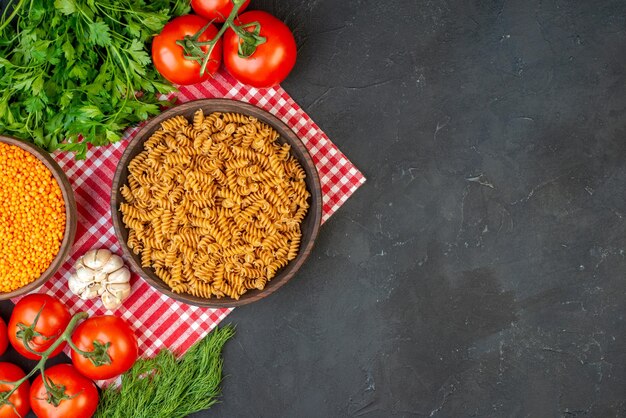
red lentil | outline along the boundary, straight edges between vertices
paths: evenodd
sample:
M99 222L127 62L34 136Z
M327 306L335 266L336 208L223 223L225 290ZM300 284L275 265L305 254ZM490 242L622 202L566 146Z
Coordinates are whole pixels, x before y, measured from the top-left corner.
M64 236L66 219L64 202L61 190L49 169L34 155L16 146L0 143L0 292L10 292L33 282L48 268L58 253Z

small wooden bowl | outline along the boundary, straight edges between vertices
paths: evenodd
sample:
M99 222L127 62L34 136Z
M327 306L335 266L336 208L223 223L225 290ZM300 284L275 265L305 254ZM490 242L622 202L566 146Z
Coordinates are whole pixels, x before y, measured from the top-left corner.
M66 260L70 252L73 245L77 227L77 208L73 190L69 181L66 175L49 153L35 145L13 138L0 135L0 142L19 147L37 157L50 171L60 187L63 197L65 205L66 221L64 237L58 253L48 268L42 274L39 278L29 284L11 292L0 293L0 300L5 300L25 295L38 288L48 281Z
M205 99L185 103L166 111L143 126L128 146L118 164L113 181L111 204L111 209L115 232L125 255L129 260L135 271L156 289L174 299L191 305L216 308L240 306L254 302L270 295L292 278L307 259L312 249L319 230L322 213L322 193L318 174L312 159L305 146L290 128L271 114L250 104L227 99ZM263 290L250 290L237 300L226 298L219 299L215 298L208 299L185 294L174 293L155 273L153 269L141 267L141 258L132 252L127 244L128 230L122 220L120 205L123 200L119 187L127 183L129 162L142 151L144 142L159 128L162 121L181 114L190 120L200 107L206 115L215 112L233 112L255 117L273 127L281 135L277 142L290 144L292 153L299 161L306 173L306 185L311 194L310 208L301 225L302 235L300 253L270 281Z

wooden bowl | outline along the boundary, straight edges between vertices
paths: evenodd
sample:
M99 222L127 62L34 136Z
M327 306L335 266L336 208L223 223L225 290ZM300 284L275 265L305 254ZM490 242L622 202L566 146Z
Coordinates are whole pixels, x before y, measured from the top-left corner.
M156 289L172 298L191 305L216 308L240 306L254 302L270 295L292 278L303 264L310 254L319 230L322 213L322 196L318 173L310 155L302 142L288 126L269 113L250 104L227 99L205 99L185 103L168 110L151 120L143 126L128 146L118 164L113 181L111 204L112 217L116 234L125 255L129 260L135 271ZM298 256L277 273L275 277L269 281L263 290L250 290L237 300L226 297L221 299L214 298L208 299L185 294L174 293L154 272L153 268L142 268L140 257L132 252L127 244L128 230L122 220L120 205L123 200L120 190L121 185L127 184L129 162L142 151L144 142L159 128L162 121L181 114L191 120L195 111L201 108L206 115L215 112L233 112L251 116L270 125L280 134L279 143L290 143L291 152L299 161L306 173L306 185L311 194L310 208L301 225L302 234L301 247Z
M11 145L15 145L37 157L50 171L57 182L61 190L65 205L66 223L64 236L58 253L48 268L42 274L39 278L29 284L11 292L0 293L0 300L5 300L25 295L37 289L50 279L68 257L74 242L77 226L77 208L73 190L69 181L66 175L49 153L35 145L13 138L0 135L0 142Z

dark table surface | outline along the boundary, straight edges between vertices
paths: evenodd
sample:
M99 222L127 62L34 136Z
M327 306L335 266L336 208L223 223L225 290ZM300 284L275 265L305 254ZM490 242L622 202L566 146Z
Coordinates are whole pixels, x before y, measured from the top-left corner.
M369 180L323 228L314 253L300 274L276 294L253 305L237 309L225 321L237 324L238 334L226 347L223 403L197 417L584 417L626 416L626 242L626 4L623 0L423 1L292 0L287 2L254 0L252 5L283 17L298 35L299 62L284 87L366 175ZM2 316L8 318L10 305L1 304Z

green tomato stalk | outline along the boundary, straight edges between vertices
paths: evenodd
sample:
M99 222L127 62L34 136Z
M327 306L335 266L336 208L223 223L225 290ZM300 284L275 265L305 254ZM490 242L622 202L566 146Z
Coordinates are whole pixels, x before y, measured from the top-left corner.
M184 49L184 58L190 60L198 62L201 66L200 75L204 75L212 53L219 40L227 29L230 28L239 36L242 41L239 45L238 50L239 57L247 58L254 54L258 46L266 42L266 38L259 35L261 26L258 22L254 22L244 25L239 26L234 23L240 9L246 0L232 0L234 7L230 14L218 32L211 40L201 42L197 39L213 24L214 20L211 21L196 33L193 35L187 35L183 39L175 42ZM210 47L206 53L201 48L208 46ZM251 27L255 28L252 31L246 30Z
M104 344L94 342L94 351L88 352L79 349L71 340L71 336L79 322L90 317L86 312L80 312L74 315L63 332L55 342L45 351L41 353L34 350L30 347L30 341L37 336L44 337L35 331L35 327L41 313L41 309L36 316L31 326L27 326L21 323L17 325L19 329L17 336L21 338L25 348L32 353L42 357L35 367L24 377L14 382L0 381L0 383L13 386L13 388L9 391L0 392L0 407L6 405L11 405L15 411L15 408L9 400L11 395L18 389L20 385L26 381L37 372L41 374L43 383L47 393L46 401L57 407L64 400L70 399L74 396L68 396L64 386L55 384L53 381L45 376L45 365L49 357L59 346L65 342L69 345L71 349L88 358L97 366L110 364L111 360L107 352L110 343Z

